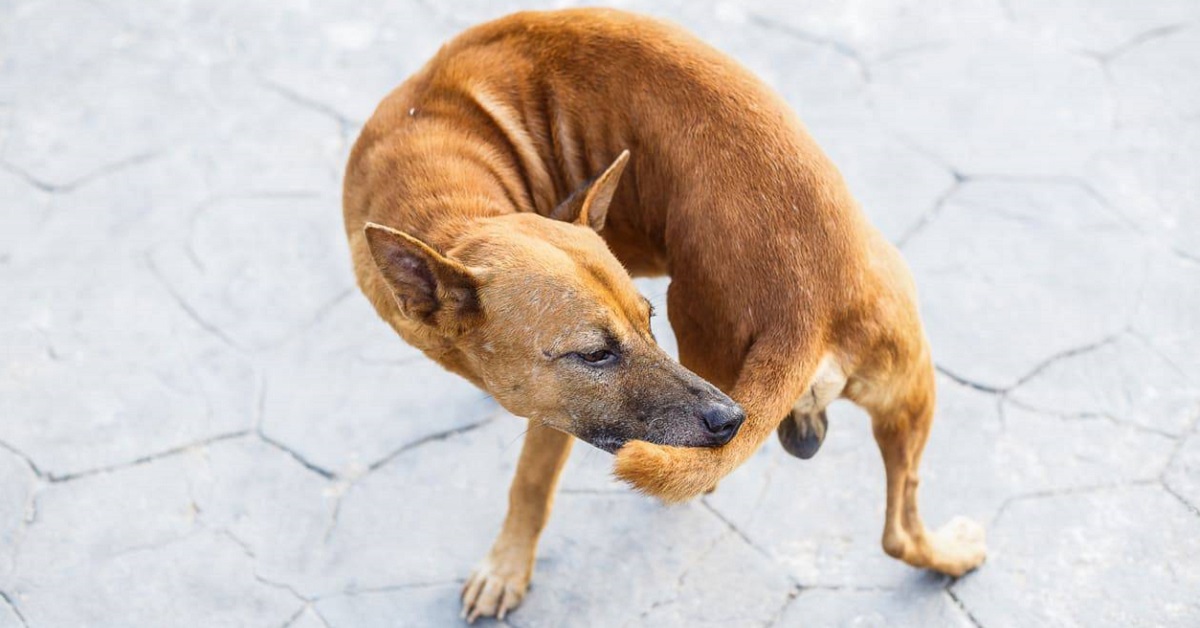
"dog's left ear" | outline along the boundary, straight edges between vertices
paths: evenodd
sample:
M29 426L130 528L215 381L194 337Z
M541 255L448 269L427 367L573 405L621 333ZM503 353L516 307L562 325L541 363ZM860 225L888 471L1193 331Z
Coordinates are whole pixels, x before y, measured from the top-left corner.
M589 227L598 232L603 229L608 209L617 188L621 176L630 156L629 150L624 150L602 174L581 186L551 212L550 218Z
M396 299L397 305L406 317L431 326L448 335L457 333L480 313L477 291L477 282L471 271L458 262L444 256L420 240L408 234L374 223L366 223L364 230L370 254Z

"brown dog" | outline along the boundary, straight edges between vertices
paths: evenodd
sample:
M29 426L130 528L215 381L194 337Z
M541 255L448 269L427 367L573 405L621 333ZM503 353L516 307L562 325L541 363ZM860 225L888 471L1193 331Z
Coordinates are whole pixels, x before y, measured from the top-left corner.
M959 518L937 533L928 533L916 509L917 469L934 409L934 370L915 304L914 285L898 252L867 223L838 173L779 97L737 64L679 29L650 19L606 9L519 14L471 29L442 48L435 58L383 101L355 144L345 178L344 213L359 285L385 320L425 354L491 393L507 410L530 419L504 526L491 551L464 586L464 612L471 618L505 613L521 602L531 575L535 551L573 435L616 454L616 474L646 492L674 502L705 492L753 453L774 429L792 454L811 456L825 433L824 407L845 396L869 411L888 477L883 549L910 564L958 576L983 562L982 528ZM671 275L667 306L683 367L667 358L649 335L649 307L633 287L628 275Z

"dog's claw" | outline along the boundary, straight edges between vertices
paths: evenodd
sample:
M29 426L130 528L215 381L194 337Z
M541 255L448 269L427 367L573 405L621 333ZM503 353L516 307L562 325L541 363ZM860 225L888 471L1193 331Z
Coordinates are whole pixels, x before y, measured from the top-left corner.
M462 600L463 606L459 616L470 623L481 617L495 617L502 619L520 604L528 587L529 575L523 566L514 567L498 564L490 557L482 562L478 568L471 573L463 587Z

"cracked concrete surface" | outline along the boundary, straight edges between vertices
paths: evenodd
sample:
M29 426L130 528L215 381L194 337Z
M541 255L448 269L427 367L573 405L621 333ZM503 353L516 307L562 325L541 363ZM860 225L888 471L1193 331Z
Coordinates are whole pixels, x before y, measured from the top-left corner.
M9 0L0 11L0 326L0 626L373 626L454 624L462 579L487 549L500 523L524 424L393 337L353 288L340 217L340 170L358 128L381 98L461 27L520 8L568 5L573 1L145 2L130 0ZM878 545L884 505L882 470L864 413L840 403L832 408L828 441L811 462L787 458L773 442L698 502L666 509L610 479L608 455L580 444L572 456L539 556L533 589L509 625L623 625L1200 626L1200 107L1200 5L1191 0L1116 1L1054 0L657 2L626 0L615 4L675 19L742 61L783 93L841 168L871 219L904 250L915 272L939 370L939 413L923 465L922 507L931 526L961 513L987 523L991 555L983 568L957 581L913 570L885 556ZM664 312L665 281L646 281L642 290ZM665 315L654 322L663 346L675 348Z

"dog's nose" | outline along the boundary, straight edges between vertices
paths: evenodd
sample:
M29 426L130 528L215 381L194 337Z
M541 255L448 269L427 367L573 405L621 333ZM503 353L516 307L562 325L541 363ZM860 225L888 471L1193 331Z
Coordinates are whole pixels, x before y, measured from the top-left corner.
M700 411L700 417L705 427L717 445L723 445L731 440L738 430L745 418L744 412L739 406L713 403L708 405Z

